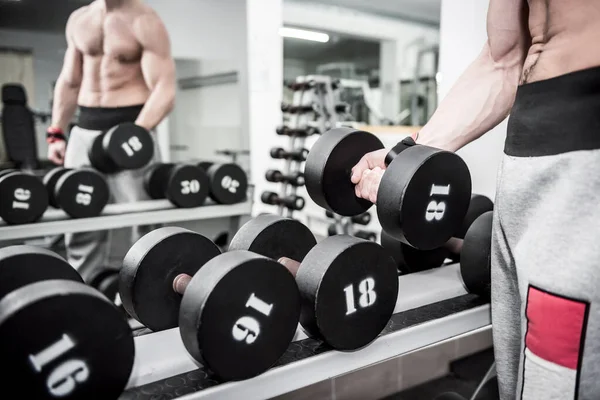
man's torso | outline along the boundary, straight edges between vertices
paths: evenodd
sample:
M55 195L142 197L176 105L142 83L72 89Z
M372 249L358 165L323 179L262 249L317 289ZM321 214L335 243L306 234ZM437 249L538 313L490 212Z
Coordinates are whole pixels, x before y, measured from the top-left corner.
M551 78L572 72L593 67L600 66L600 52L595 50L600 40L600 1L596 0L528 0L529 10L529 29L532 40L523 68L522 83L527 83Z
M141 65L142 47L134 33L134 24L137 18L152 11L142 4L126 9L106 10L101 2L95 2L90 5L77 10L73 18L73 40L75 47L83 54L83 74L81 87L78 100L79 105L90 107L120 107L143 104L149 96L150 91L144 80Z

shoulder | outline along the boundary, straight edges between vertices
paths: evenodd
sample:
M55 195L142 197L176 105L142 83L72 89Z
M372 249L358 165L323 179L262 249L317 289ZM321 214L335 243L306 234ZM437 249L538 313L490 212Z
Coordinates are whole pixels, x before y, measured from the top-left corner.
M66 28L67 37L68 36L72 35L74 30L80 20L81 21L88 14L91 12L91 6L89 5L77 9L71 13L67 21Z
M147 6L146 5L136 17L133 22L133 30L138 40L144 45L156 47L169 47L169 37L165 26L159 15L154 10Z

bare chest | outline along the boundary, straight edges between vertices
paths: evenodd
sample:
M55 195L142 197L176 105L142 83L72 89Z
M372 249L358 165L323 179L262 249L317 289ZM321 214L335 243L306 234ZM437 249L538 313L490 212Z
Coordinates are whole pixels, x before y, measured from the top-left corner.
M124 63L129 63L139 61L142 51L140 43L137 40L133 32L133 17L117 15L96 15L84 15L77 22L74 29L74 43L78 50L85 55L96 57L97 56L107 56L118 60Z

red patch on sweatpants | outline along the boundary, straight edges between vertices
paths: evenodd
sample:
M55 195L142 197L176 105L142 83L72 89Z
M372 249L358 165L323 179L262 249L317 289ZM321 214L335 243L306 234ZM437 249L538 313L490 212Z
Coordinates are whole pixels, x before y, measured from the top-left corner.
M539 357L546 360L570 369L577 369L579 364L580 348L586 322L587 303L562 297L542 291L530 286L528 292L526 314L528 321L527 331L525 342L528 349Z

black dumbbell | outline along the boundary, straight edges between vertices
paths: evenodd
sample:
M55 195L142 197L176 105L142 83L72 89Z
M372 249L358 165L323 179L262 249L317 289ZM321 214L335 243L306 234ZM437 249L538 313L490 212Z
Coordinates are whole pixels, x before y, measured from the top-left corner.
M305 205L305 200L303 197L296 195L291 195L281 198L277 193L273 192L266 191L261 194L261 201L266 204L273 205L282 205L290 210L294 210L299 211L303 209Z
M370 223L371 219L371 215L369 212L365 212L365 213L357 215L351 217L351 221L354 223L361 225L367 225ZM334 218L335 217L333 212L329 210L325 210L326 217L330 218Z
M310 80L302 82L291 81L286 83L286 85L289 89L293 91L306 90L311 89L315 87L317 83L313 80Z
M121 170L129 170L142 168L150 162L154 154L154 143L150 132L144 128L132 123L122 123L97 136L93 141L88 153L89 159L93 167L99 171L105 173L115 173Z
M89 280L89 285L97 290L114 303L116 301L116 297L118 293L119 270L111 267L103 266L94 270Z
M283 174L280 170L267 170L265 174L265 179L270 182L277 183L288 183L295 187L299 187L304 186L304 174L299 171L293 172L287 175Z
M43 182L47 190L50 205L56 208L60 208L68 215L73 218L85 218L99 216L107 204L110 197L109 188L105 178L99 173L91 168L71 169L60 167L56 167L48 172L43 178Z
M220 204L232 204L241 202L246 199L248 186L248 178L245 172L238 164L232 163L223 163L201 162L196 165L205 170L208 175L210 183L210 188L209 195L212 200Z
M377 241L377 235L375 232L364 230L356 230L353 235L356 237L367 240L375 242Z
M168 199L175 207L186 208L197 207L203 205L209 194L210 188L210 180L205 170L197 166L186 164L158 163L149 167L144 176L144 187L149 196L153 199Z
M317 134L320 134L320 130L316 127L308 126L294 128L286 126L278 126L275 132L279 135L299 137L306 137Z
M464 239L466 233L473 221L485 212L493 210L493 204L491 200L484 195L473 194L466 214L463 222L460 227L449 241L438 248L430 250L418 250L392 237L383 230L381 234L381 242L382 246L389 250L396 261L400 271L404 273L410 273L440 267L448 257L456 262L460 259L460 248L462 243L455 239Z
M328 226L328 232L327 230L328 236L333 236L339 234L337 224L333 223Z
M119 290L125 309L133 316L152 330L165 329L178 325L184 345L193 358L207 367L224 380L246 379L262 373L273 365L287 349L296 331L300 310L300 297L292 274L277 262L247 251L234 251L222 254L216 245L200 234L180 228L166 227L150 232L135 243L126 256L120 274Z
M303 148L292 151L287 151L279 147L270 149L270 153L271 157L275 159L284 159L301 162L305 161L309 153L308 149Z
M0 171L0 217L8 224L23 224L35 222L41 218L48 206L48 196L44 185L40 179L34 175L10 169Z
M50 251L30 246L13 246L0 249L0 353L4 362L11 366L3 371L4 382L26 382L25 385L5 385L4 394L7 398L49 399L117 399L124 389L131 373L134 360L134 343L130 328L123 314L110 302L94 289L84 284L79 274L63 259Z
M315 103L311 103L309 104L301 105L281 104L281 111L286 113L295 114L300 114L312 112L313 113L320 114L320 108L319 104Z
M334 108L336 113L345 114L351 113L350 112L351 108L350 104L346 103L337 103Z
M402 141L391 150L386 158L387 168L379 186L377 202L377 213L383 229L392 236L416 248L427 250L437 248L447 241L462 223L468 207L471 194L471 180L469 171L464 161L454 153L422 145L417 145L409 138ZM383 149L383 144L374 134L350 128L337 128L324 133L314 144L307 158L305 169L306 188L311 198L322 207L344 216L354 216L365 212L374 204L355 196L355 185L350 181L351 169L365 153Z
M488 211L478 217L469 228L465 235L460 255L460 269L462 279L468 291L488 299L490 298L491 288L491 240L492 234L493 212Z
M301 325L310 335L319 337L335 349L345 351L357 350L369 344L380 334L391 318L398 297L398 281L395 263L385 250L376 243L346 235L331 236L317 243L310 230L297 220L273 215L261 215L243 225L232 239L229 250L248 250L276 260L285 257L302 262L298 265L286 265L295 276L303 300L300 321Z

